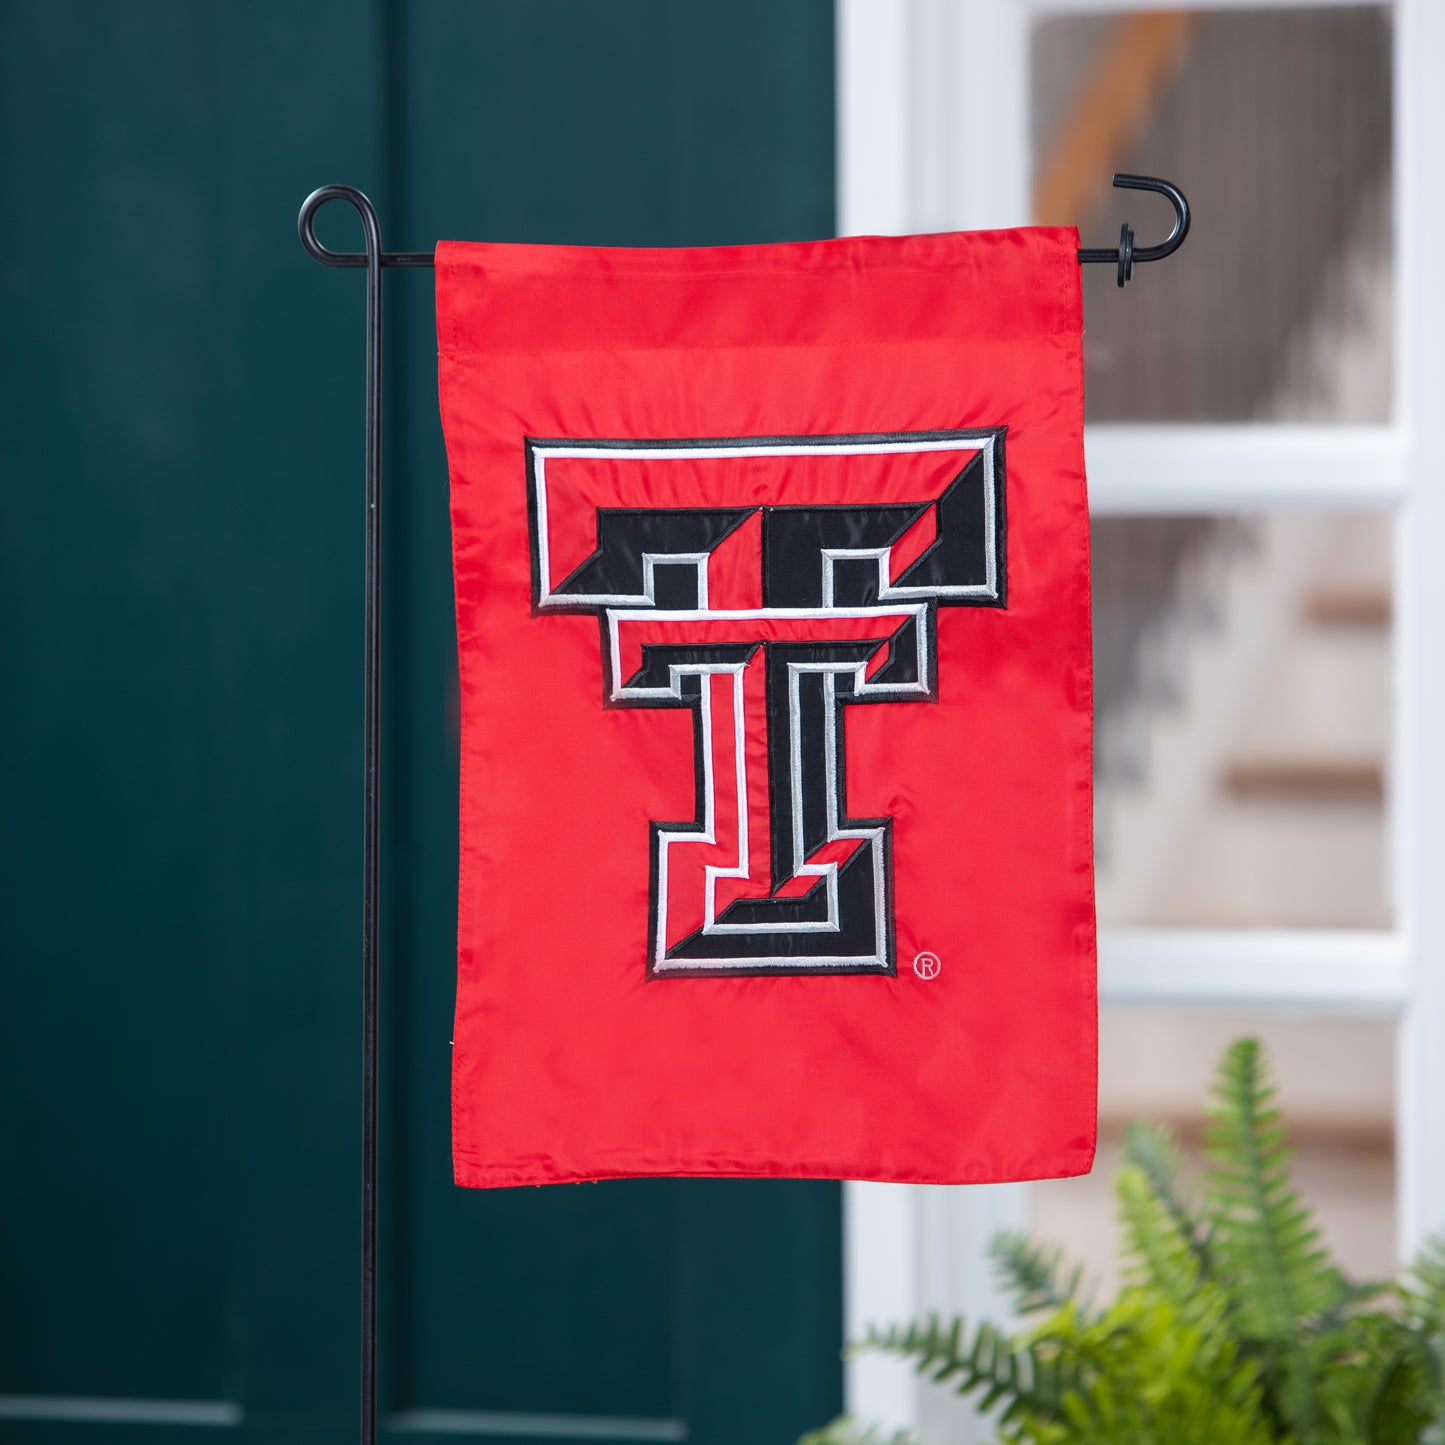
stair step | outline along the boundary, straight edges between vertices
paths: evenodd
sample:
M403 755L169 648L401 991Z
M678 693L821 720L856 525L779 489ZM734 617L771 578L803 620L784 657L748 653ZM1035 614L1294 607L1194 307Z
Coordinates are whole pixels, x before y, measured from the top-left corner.
M1302 626L1295 630L1257 700L1250 708L1229 753L1232 761L1246 766L1293 758L1382 762L1388 754L1392 719L1392 678L1389 634L1375 629Z
M1382 927L1390 924L1385 872L1385 814L1377 800L1356 794L1347 797L1259 796L1222 793L1210 804L1179 856L1146 921L1160 925Z
M1393 599L1389 589L1370 585L1354 586L1333 586L1316 589L1306 597L1302 614L1305 621L1318 627L1389 630L1393 619Z
M1237 761L1228 765L1221 780L1222 788L1233 797L1288 802L1357 802L1381 804L1384 798L1384 768L1380 760L1294 756L1274 759L1259 758Z
M1368 593L1390 596L1393 577L1393 539L1391 518L1383 514L1346 514L1332 518L1327 537L1315 570L1315 589L1323 592Z

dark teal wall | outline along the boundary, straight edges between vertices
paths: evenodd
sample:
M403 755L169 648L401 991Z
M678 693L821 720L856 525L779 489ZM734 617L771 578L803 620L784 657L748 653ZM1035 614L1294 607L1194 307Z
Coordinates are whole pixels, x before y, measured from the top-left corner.
M833 226L832 21L828 0L733 3L330 3L36 0L8 5L0 51L0 154L3 170L0 600L6 668L0 703L0 887L6 1004L0 1011L0 1439L205 1438L349 1439L354 1416L360 813L361 277L312 264L293 235L298 202L319 182L343 179L373 194L392 247L428 246L437 236L658 245L827 235ZM388 625L383 1399L396 1433L431 1439L443 1410L481 1439L509 1438L493 1411L686 1422L694 1442L784 1441L839 1403L840 1241L837 1186L661 1181L515 1193L461 1193L448 1183L447 1098L455 889L455 732L444 466L435 406L429 276L389 276ZM322 218L331 245L355 247L355 222L346 214Z

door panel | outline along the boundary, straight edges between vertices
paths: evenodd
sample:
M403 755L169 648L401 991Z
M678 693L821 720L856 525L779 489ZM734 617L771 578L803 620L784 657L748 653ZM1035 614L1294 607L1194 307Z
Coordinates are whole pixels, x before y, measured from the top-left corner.
M0 266L10 362L0 400L6 447L0 585L11 679L0 718L8 1005L0 1011L0 1156L8 1186L0 1255L0 1436L8 1440L350 1439L356 1425L362 278L316 267L294 240L296 206L322 180L355 182L378 201L390 246L428 246L437 235L658 244L825 235L832 227L832 6L512 3L103 4L33 0L11 6L0 61L0 139L14 224ZM450 1185L447 1098L455 907L455 699L445 471L436 407L429 274L389 275L382 1392L387 1433L398 1439L606 1438L786 1441L841 1398L839 1190L835 1184L667 1180L477 1194ZM323 239L348 250L360 241L353 217L323 215Z
M320 169L375 180L373 147L347 121L376 105L364 65L324 64L366 58L348 32L355 6L314 4L295 17L177 1L126 6L38 3L10 6L0 60L0 133L11 222L3 266L7 382L0 392L6 515L0 538L9 685L0 711L7 996L0 1018L0 1149L7 1185L0 1259L0 1425L7 1438L88 1438L111 1423L137 1431L236 1420L242 1394L264 1402L281 1362L305 1350L313 1401L333 1397L353 1364L353 974L357 808L356 503L333 484L335 440L355 427L355 301L324 286L292 254L285 220Z

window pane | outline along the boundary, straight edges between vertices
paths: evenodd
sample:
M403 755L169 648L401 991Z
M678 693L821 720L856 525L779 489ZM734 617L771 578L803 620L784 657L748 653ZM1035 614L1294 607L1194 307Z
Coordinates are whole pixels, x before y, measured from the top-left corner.
M1096 519L1093 530L1096 738L1096 843L1099 913L1101 924L1380 927L1391 923L1386 871L1386 785L1391 727L1391 522L1381 515L1266 514L1248 517Z
M1187 247L1166 263L1138 269L1125 301L1117 297L1112 267L1084 267L1088 414L1091 420L1245 421L1256 420L1386 421L1392 412L1393 266L1391 240L1391 12L1386 7L1326 7L1283 10L1146 13L1044 19L1033 29L1032 112L1036 220L1080 225L1087 245L1114 245L1122 218L1133 221L1141 247L1163 238L1170 218L1164 202L1108 187L1114 169L1160 175L1178 182L1193 203L1194 221Z
M1117 1210L1113 1188L1125 1127L1133 1119L1160 1121L1174 1127L1196 1173L1199 1168L1204 1103L1218 1060L1231 1040L1248 1033L1263 1041L1278 1091L1288 1142L1295 1152L1294 1185L1315 1214L1328 1244L1349 1275L1357 1279L1384 1279L1395 1271L1395 1180L1392 1126L1395 1030L1389 1022L1258 1019L1107 1010L1100 1017L1100 1149L1092 1176L1041 1183L1033 1191L1033 1233L1061 1245L1111 1292L1119 1283Z

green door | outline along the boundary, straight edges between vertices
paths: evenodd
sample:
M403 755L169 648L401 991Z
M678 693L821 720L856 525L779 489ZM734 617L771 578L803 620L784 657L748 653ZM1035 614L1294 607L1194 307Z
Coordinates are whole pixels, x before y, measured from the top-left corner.
M5 343L0 581L6 663L0 733L5 1005L0 1011L0 1440L351 1440L355 1431L357 1352L361 583L361 276L316 267L293 236L299 200L324 180L357 183L378 202L390 247L425 247L439 236L658 245L826 235L832 227L832 25L830 0L454 3L33 0L8 6L0 55L0 138L6 199L0 287ZM429 274L389 275L382 1411L386 1437L398 1440L784 1442L840 1406L840 1197L832 1184L650 1181L483 1194L449 1183L448 1082L455 882L455 700L444 460L436 415ZM356 222L340 207L321 227L332 246L359 245Z

